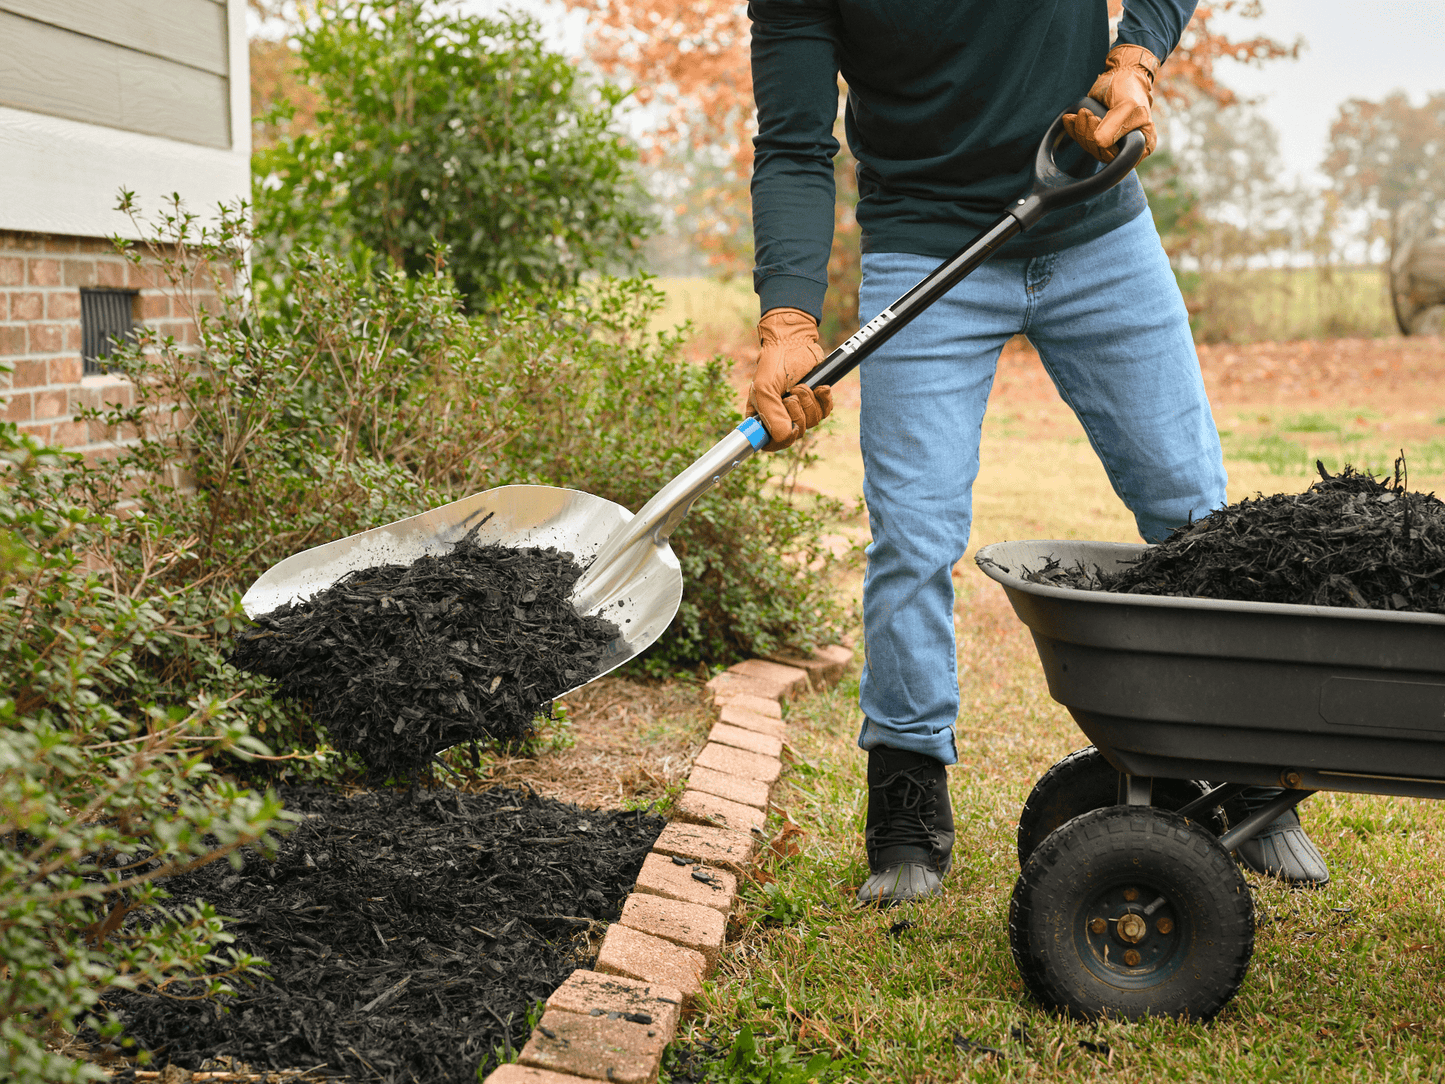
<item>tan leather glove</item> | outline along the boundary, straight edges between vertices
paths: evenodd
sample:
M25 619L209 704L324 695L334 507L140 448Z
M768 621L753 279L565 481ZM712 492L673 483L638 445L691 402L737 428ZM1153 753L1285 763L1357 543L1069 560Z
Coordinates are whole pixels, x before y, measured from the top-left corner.
M831 389L828 385L812 389L796 383L821 362L824 355L818 340L818 324L811 314L795 308L775 308L764 314L758 326L761 349L756 373L748 395L748 417L759 416L772 439L763 447L763 451L778 451L789 447L808 430L830 415L832 408Z
M1142 130L1146 140L1145 157L1152 153L1157 143L1157 134L1151 117L1152 87L1161 63L1152 53L1138 45L1120 44L1108 52L1105 71L1097 78L1088 95L1107 107L1107 114L1101 119L1086 111L1064 115L1064 126L1069 135L1096 159L1107 162L1116 157L1112 146L1131 131Z

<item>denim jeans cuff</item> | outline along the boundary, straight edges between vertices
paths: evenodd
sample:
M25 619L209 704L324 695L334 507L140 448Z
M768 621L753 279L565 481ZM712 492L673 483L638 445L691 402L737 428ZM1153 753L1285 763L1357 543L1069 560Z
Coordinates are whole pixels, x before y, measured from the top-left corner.
M953 730L951 726L928 735L896 731L880 725L865 717L858 738L859 748L866 750L880 746L931 756L945 765L951 765L958 762Z

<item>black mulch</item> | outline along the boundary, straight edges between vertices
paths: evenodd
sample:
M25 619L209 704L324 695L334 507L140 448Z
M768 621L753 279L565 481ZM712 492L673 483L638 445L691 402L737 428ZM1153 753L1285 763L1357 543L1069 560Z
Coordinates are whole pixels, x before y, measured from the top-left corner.
M1279 494L1240 501L1175 531L1166 541L1146 551L1140 560L1116 573L1081 567L1067 569L1055 562L1023 575L1029 580L1050 585L1127 593L1445 613L1445 504L1432 494L1407 491L1400 463L1392 478L1376 479L1347 467L1336 476L1317 465L1320 476L1303 494Z
M341 750L358 753L374 780L416 777L438 751L463 744L525 737L553 698L597 675L607 645L619 635L617 626L600 618L579 616L568 600L582 570L569 554L557 550L477 544L472 532L447 554L356 571L304 602L289 604L256 619L255 626L240 634L230 661L237 667L275 679L279 695L303 704Z
M284 842L275 863L251 853L239 873L223 860L166 883L175 903L208 900L224 916L239 948L270 961L269 977L215 1003L126 994L111 995L107 1005L121 1013L129 1035L165 1062L196 1070L206 1059L228 1056L262 1070L319 1066L357 1081L471 1082L528 1037L527 1014L577 967L590 964L582 935L594 921L614 921L664 821L643 812L591 810L503 788L472 795L449 791L372 792L348 798L322 788L289 788L281 792L289 809L311 815Z

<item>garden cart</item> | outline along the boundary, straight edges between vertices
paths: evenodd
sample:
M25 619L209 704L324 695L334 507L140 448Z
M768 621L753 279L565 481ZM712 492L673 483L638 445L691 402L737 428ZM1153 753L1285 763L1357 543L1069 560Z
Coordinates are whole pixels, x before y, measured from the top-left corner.
M1019 818L1018 841L1021 870L1011 902L1009 932L1014 959L1030 992L1048 1006L1085 1018L1161 1015L1208 1020L1232 998L1244 979L1253 948L1254 913L1248 884L1229 853L1311 794L1321 790L1431 798L1445 798L1445 614L1127 594L1052 586L1027 580L1023 573L1057 565L1113 572L1138 559L1147 546L1080 541L1025 541L987 545L975 556L980 569L999 584L1033 636L1051 695L1067 709L1093 745L1060 761L1036 784ZM1276 799L1229 824L1227 812L1247 785L1285 788Z

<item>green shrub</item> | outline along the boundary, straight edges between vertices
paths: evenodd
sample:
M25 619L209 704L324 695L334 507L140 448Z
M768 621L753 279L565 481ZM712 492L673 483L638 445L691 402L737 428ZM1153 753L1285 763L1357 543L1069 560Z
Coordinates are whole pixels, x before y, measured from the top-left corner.
M202 232L178 205L162 215L149 243L130 252L157 260L178 298L202 296L207 280L237 285L197 319L199 343L195 348L141 331L135 344L113 356L114 366L129 378L136 401L89 415L96 424L140 436L109 459L75 468L53 483L110 512L131 501L190 541L187 553L153 575L202 607L192 615L201 634L186 656L167 660L175 679L199 689L221 680L240 695L267 740L290 751L316 750L321 741L299 709L262 700L262 685L221 663L243 590L271 565L296 551L403 517L480 490L516 483L542 483L586 490L635 509L739 421L721 359L695 366L681 358L679 336L645 331L662 296L642 279L603 279L570 288L516 288L494 297L486 314L467 318L451 279L436 270L416 277L306 250L288 262L293 304L283 313L246 310L246 223L240 210L225 213L216 229ZM684 573L684 604L672 626L643 661L653 672L723 666L744 657L813 646L839 636L844 615L829 586L831 559L818 540L832 506L790 499L780 482L798 458L792 454L753 457L697 503L672 540Z
M513 282L531 285L573 283L582 271L632 261L649 222L641 212L641 191L629 168L636 155L610 127L623 93L609 86L587 87L567 59L544 49L537 22L514 14L491 20L441 10L425 0L389 4L355 3L321 4L296 41L302 74L323 96L317 130L256 154L253 171L264 284L284 286L283 256L303 245L344 250L359 242L415 277L425 273L435 244L449 246L448 267L471 308L479 307L491 292Z
M210 773L209 760L222 751L265 754L232 703L203 695L179 700L157 659L182 653L196 630L186 622L187 604L145 575L187 558L182 541L143 516L124 523L68 503L50 485L61 456L23 438L6 422L0 428L0 671L7 676L0 694L0 1000L0 1080L25 1081L99 1079L99 1070L57 1052L57 1044L84 1025L111 1036L116 1025L94 1010L104 988L145 988L193 997L228 990L227 979L255 971L262 962L229 949L219 916L206 904L168 910L158 878L229 855L247 844L269 845L268 830L279 826L280 806L274 795L258 796ZM124 537L144 556L140 567L116 567ZM131 911L150 908L145 924L125 921Z
M490 346L525 405L525 423L500 448L496 484L522 482L556 485L591 492L635 510L740 421L722 358L699 366L682 359L678 334L648 335L647 322L664 298L643 279L601 281L588 290L538 294L518 291L496 298L496 315L486 321ZM831 584L833 559L819 537L836 505L789 496L778 483L796 461L795 454L753 456L696 502L671 539L684 576L684 596L676 619L645 657L652 668L666 670L725 665L745 657L819 646L839 637L844 616Z

